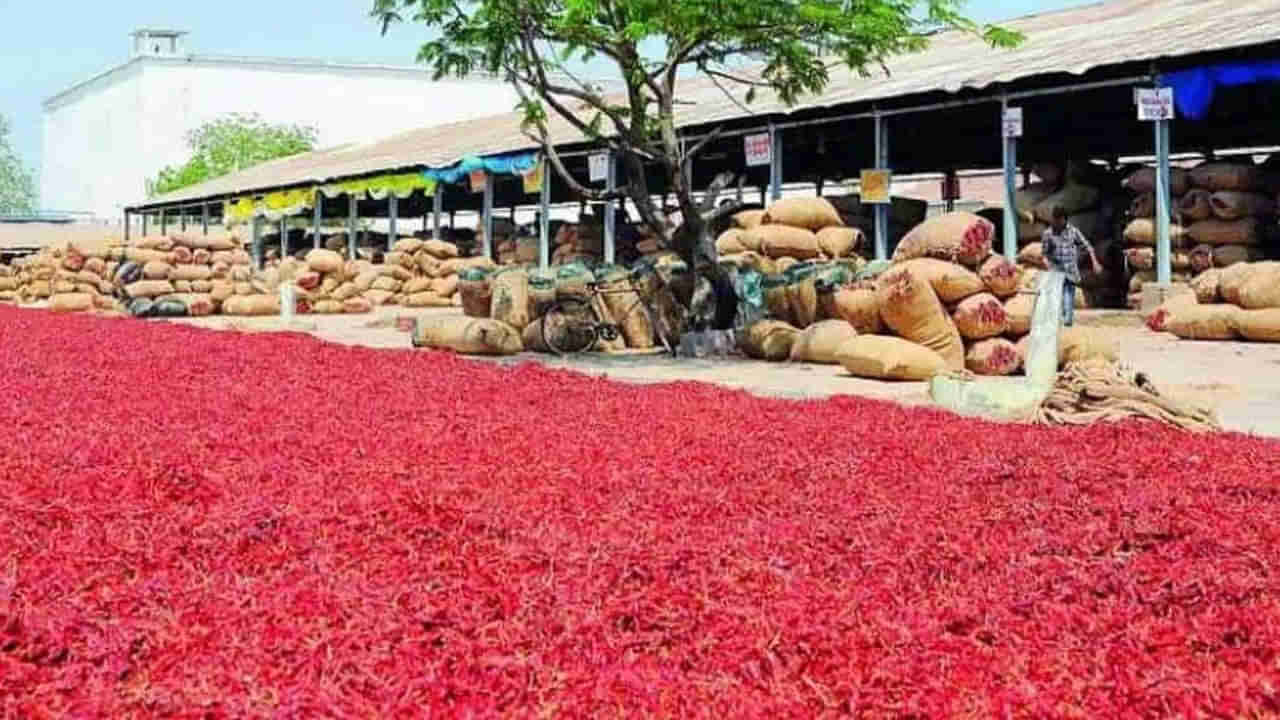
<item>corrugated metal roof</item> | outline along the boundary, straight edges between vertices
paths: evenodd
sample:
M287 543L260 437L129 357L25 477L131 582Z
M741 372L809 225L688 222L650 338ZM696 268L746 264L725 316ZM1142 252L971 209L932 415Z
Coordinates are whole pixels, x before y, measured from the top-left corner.
M1099 67L1188 55L1273 42L1280 36L1280 0L1115 0L1066 10L1027 16L999 24L1023 33L1027 40L1014 50L995 50L970 34L952 31L935 34L927 51L898 57L887 63L890 73L865 78L845 70L837 72L822 95L788 107L770 91L761 91L750 108L754 115L765 117L939 91L953 92L966 88L977 89L1051 73L1081 74ZM449 166L465 155L488 155L537 147L520 129L518 115L508 114L406 132L377 142L304 154L266 164L150 200L145 207L186 202L277 187L327 182L344 177L425 166ZM682 128L744 118L743 109L704 77L683 79L677 121ZM552 139L559 145L585 142L583 135L553 113L550 125Z

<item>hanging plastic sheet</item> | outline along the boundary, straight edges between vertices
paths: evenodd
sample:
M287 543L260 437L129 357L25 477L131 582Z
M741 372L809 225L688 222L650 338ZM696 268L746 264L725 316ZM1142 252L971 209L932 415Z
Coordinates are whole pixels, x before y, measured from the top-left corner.
M1032 327L1025 367L1026 377L1022 379L1006 378L961 379L950 375L938 375L930 382L930 397L940 406L962 415L983 417L1000 420L1026 420L1041 405L1052 389L1057 377L1059 332L1063 301L1063 274L1057 270L1040 273L1032 319Z
M1181 71L1163 74L1162 79L1163 84L1173 89L1175 106L1180 116L1193 120L1203 120L1208 114L1217 88L1238 86L1280 81L1280 61L1258 61L1212 65Z
M314 189L297 189L276 192L266 194L260 202L255 206L255 213L271 221L277 221L285 217L296 215L308 210L314 206Z
M430 196L434 191L436 181L425 177L419 173L392 174L375 177L367 180L367 192L372 199L379 200L385 199L393 194L399 199L406 199L419 190Z
M523 175L533 170L540 161L540 153L521 153L488 157L467 156L454 165L443 168L434 168L424 171L423 176L436 181L452 184L457 184L474 172L480 171L496 175Z
M254 217L255 209L255 203L253 197L243 197L224 202L224 222L230 225L241 224L247 222Z

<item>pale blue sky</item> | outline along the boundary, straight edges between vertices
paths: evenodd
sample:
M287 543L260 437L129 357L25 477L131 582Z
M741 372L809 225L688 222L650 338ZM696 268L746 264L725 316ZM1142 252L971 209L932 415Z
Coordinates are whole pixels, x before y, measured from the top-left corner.
M411 65L425 33L420 27L398 26L386 37L380 36L376 23L367 16L372 0L286 0L273 2L258 0L223 0L209 3L190 0L135 0L52 2L0 0L0 25L6 29L0 48L0 112L12 120L16 150L30 168L39 172L42 100L92 75L128 59L129 33L137 27L175 27L190 31L188 49L197 53L321 58ZM969 0L968 13L977 19L987 21L1083 4L1089 0Z

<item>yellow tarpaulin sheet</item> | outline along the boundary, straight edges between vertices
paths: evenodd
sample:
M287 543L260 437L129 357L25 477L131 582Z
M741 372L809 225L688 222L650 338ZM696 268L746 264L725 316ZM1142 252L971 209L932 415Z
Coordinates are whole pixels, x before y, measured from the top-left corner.
M386 199L391 193L403 200L419 190L429 193L434 192L435 181L425 177L419 173L402 173L345 181L322 186L318 189L327 197L336 197L346 195L366 195L374 199Z
M235 200L224 202L224 222L228 224L238 224L246 222L255 216L255 204L252 197L242 197Z

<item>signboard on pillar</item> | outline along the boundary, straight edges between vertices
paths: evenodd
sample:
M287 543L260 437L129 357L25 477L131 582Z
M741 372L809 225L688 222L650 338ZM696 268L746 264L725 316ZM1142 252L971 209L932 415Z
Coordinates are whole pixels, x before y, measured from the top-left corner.
M1172 88L1166 87L1162 88L1140 88L1135 90L1135 101L1137 106L1138 120L1143 121L1151 121L1172 120L1174 116L1174 100Z
M608 173L608 159L609 157L607 153L597 153L589 156L589 181L593 183L606 181Z
M476 193L483 192L486 181L486 173L482 170L477 170L469 173L469 181L471 192Z
M886 169L863 169L860 175L860 194L861 202L867 204L887 204L891 202L890 195L891 171Z
M1004 109L1002 119L1003 137L1007 139L1014 138L1020 138L1023 134L1023 111L1021 107L1008 107Z
M533 169L522 175L523 191L527 194L536 194L541 192L542 186L545 180L544 177L546 161L544 160L538 162Z
M744 147L746 166L751 167L769 166L772 162L772 145L769 132L744 136Z

